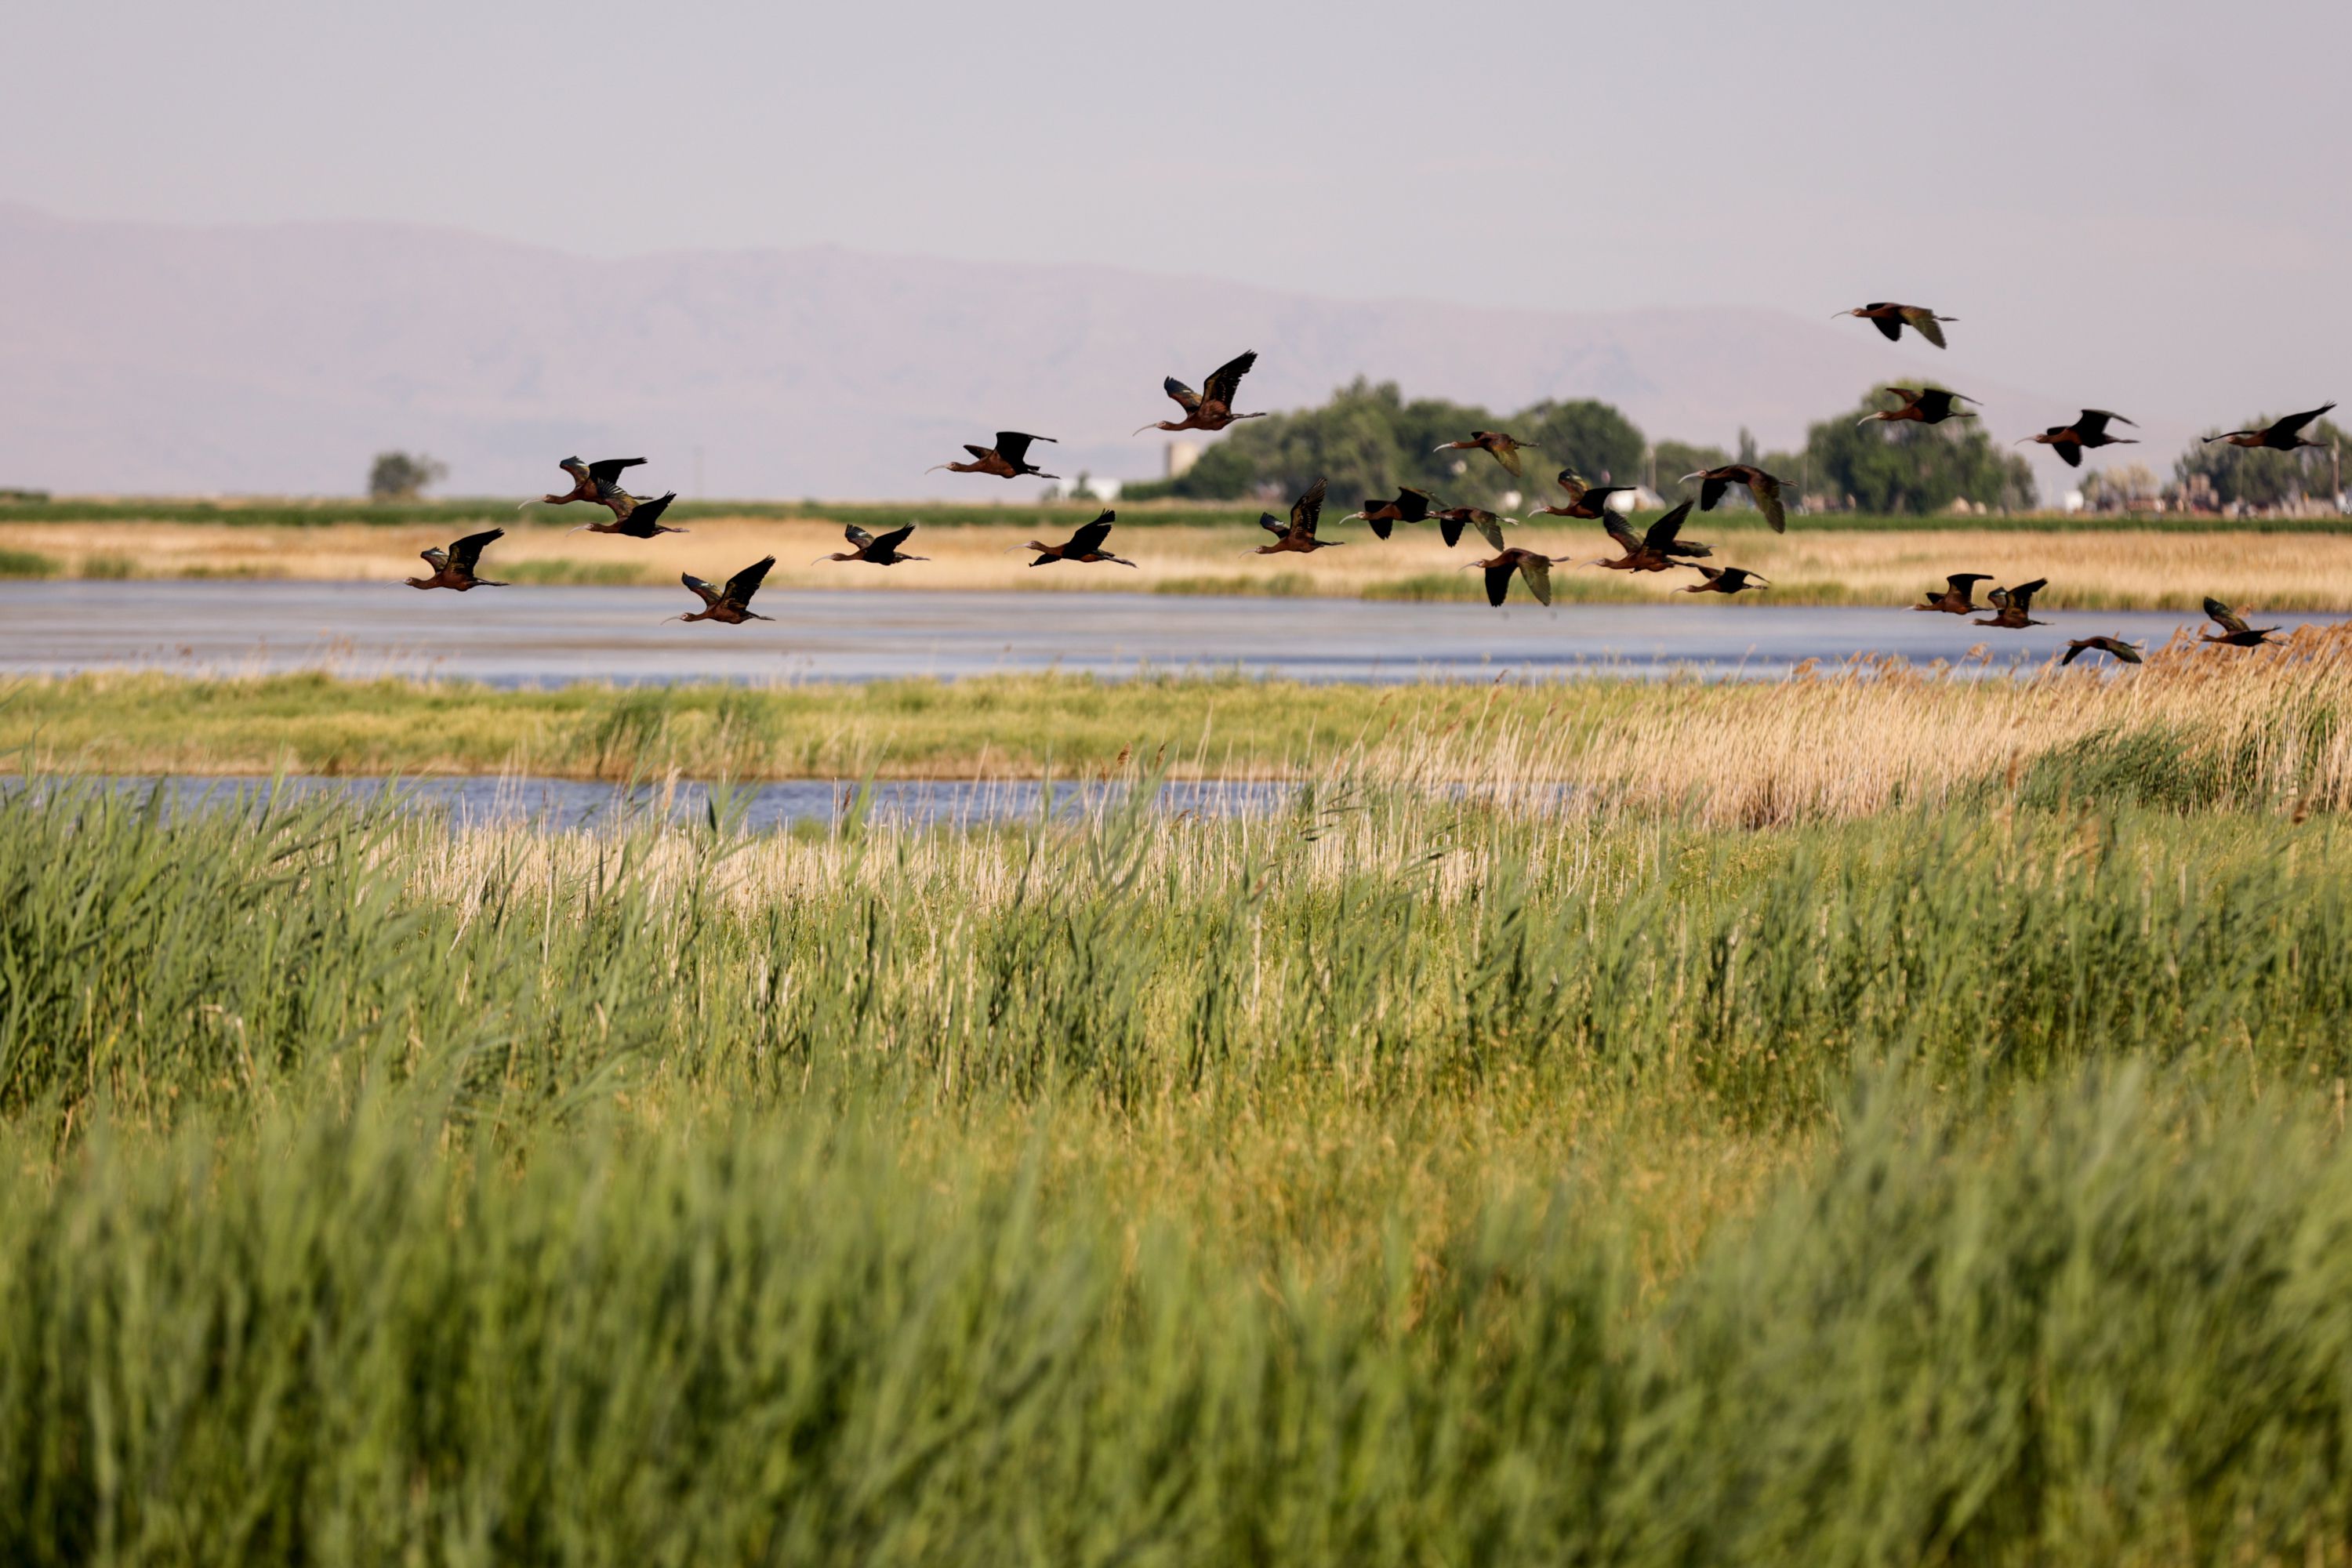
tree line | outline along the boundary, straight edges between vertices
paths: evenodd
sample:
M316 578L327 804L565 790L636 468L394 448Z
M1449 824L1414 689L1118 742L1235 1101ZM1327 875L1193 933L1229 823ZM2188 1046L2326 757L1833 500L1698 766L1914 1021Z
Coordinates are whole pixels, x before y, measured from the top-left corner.
M1889 515L1948 510L1957 501L1995 510L2028 511L2039 504L2032 468L1988 435L1978 419L1859 426L1864 415L1893 405L1878 388L1849 410L1811 425L1801 450L1763 452L1745 429L1734 449L1670 439L1653 442L1616 407L1596 400L1546 400L1509 413L1435 398L1405 399L1396 383L1358 379L1319 406L1282 413L1236 427L1203 452L1190 471L1175 479L1126 486L1126 498L1282 501L1324 476L1336 500L1390 495L1401 485L1431 491L1449 502L1500 510L1549 491L1554 472L1570 468L1594 483L1643 484L1671 499L1682 475L1738 461L1756 464L1791 484L1812 505ZM2335 493L2334 447L2346 444L2343 432L2324 420L2312 434L2327 450L2280 453L2195 444L2177 461L2169 498L2181 506L2264 509ZM1475 429L1505 429L1538 449L1517 479L1483 454L1433 450Z

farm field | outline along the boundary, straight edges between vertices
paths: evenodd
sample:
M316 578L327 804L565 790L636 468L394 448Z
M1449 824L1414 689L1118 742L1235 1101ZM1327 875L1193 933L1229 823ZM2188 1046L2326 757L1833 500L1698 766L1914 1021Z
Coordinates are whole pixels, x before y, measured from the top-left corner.
M337 801L178 816L52 772L0 789L0 1423L7 1560L1224 1563L2340 1562L2352 1527L2343 1356L2352 1338L2352 1155L2344 1127L2352 1055L2351 633L2240 659L2161 658L2132 677L1993 684L1851 674L1764 686L1361 690L1029 683L988 692L1008 769L1025 745L1149 789L1212 701L1234 711L1234 763L1313 782L1272 816L1220 823L1108 806L1075 824L745 835L728 810L572 832L475 826ZM249 689L110 679L11 690L11 745L79 710L205 736L207 710L279 709L315 725L444 700L488 731L593 733L627 698L278 683ZM750 696L863 735L867 755L981 764L916 688ZM760 728L676 690L625 766L755 769Z
M1406 526L1385 543L1328 506L1324 533L1347 544L1309 557L1255 557L1256 508L1147 506L1123 510L1114 545L1139 566L1030 569L1015 547L1029 537L1060 538L1099 509L1071 504L991 507L678 505L669 515L693 531L646 542L569 531L584 515L579 508L514 510L510 503L216 505L69 502L0 507L0 576L372 578L394 582L417 569L416 552L488 526L508 529L484 570L520 584L674 585L681 569L714 577L771 552L779 558L770 586L913 590L1139 588L1150 592L1471 600L1480 595L1478 577L1457 570L1482 550L1475 539L1448 552L1429 526ZM1763 599L1780 604L1904 605L1950 571L1983 571L2001 582L2049 577L2052 607L2192 610L2206 595L2276 610L2352 611L2352 519L2223 523L2212 519L1909 518L1796 517L1786 535L1774 535L1748 510L1695 515L1685 532L1717 546L1716 563L1750 566L1774 584ZM1562 603L1672 602L1696 574L1636 575L1572 568L1553 575ZM811 561L837 549L848 521L877 531L919 521L909 549L932 559L888 569ZM1597 525L1541 518L1513 535L1570 563L1600 556L1610 543Z

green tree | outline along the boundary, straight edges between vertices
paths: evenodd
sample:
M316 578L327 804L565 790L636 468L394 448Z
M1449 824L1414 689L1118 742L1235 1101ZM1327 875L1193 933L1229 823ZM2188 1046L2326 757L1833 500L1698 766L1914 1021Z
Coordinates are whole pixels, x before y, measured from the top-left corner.
M395 450L379 453L373 460L368 480L368 495L374 500L409 500L416 499L424 489L446 476L446 466L422 453L413 454Z
M1634 483L1643 477L1643 461L1648 444L1642 431L1612 405L1586 399L1564 402L1542 401L1511 416L1505 426L1539 449L1531 462L1542 464L1545 479L1562 468L1572 468L1591 482Z
M2037 501L2032 472L2024 459L1996 446L1974 418L1956 418L1934 426L1912 422L1858 424L1864 416L1888 405L1882 388L1845 415L1810 426L1801 479L1811 492L1827 495L1833 504L1848 497L1855 508L1865 512L1919 514L1944 510L1958 500L2001 510L2030 510Z
M2321 420L2305 433L2321 447L2288 452L2241 448L2221 443L2193 442L2174 463L2174 479L2182 493L2193 493L2201 479L2220 504L2266 510L2307 498L2324 498L2336 494L2337 453L2352 444L2352 438L2331 420ZM2261 429L2277 416L2264 415L2246 422L2242 428Z

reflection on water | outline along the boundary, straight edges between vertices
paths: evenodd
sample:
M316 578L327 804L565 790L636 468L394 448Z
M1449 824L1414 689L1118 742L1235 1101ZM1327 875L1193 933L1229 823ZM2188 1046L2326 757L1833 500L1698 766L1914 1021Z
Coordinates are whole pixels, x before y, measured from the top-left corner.
M1077 816L1125 803L1130 787L1124 783L1028 781L791 781L740 784L722 789L715 807L712 791L699 783L634 786L591 781L506 777L397 779L360 777L117 776L99 780L44 781L35 786L47 795L95 785L142 797L160 790L166 811L248 810L337 795L405 811L445 811L458 826L510 823L556 830L613 826L641 820L708 821L719 815L745 831L769 831L807 823L833 828L853 819L896 826L952 827ZM1160 814L1220 819L1271 814L1297 800L1301 785L1278 781L1166 781L1151 800Z

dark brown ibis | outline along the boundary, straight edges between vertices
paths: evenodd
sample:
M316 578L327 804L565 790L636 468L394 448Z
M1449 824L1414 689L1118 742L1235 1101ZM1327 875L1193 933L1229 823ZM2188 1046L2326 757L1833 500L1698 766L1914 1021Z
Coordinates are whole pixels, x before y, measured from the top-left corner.
M1164 379L1163 390L1184 412L1181 421L1158 421L1138 427L1136 435L1153 428L1171 432L1191 430L1212 432L1222 430L1236 421L1266 416L1263 412L1238 414L1231 408L1242 379L1254 367L1257 355L1250 350L1217 368L1210 374L1203 391L1197 392L1171 376Z
M2140 647L2111 636L2095 636L2089 637L2067 640L2065 653L2060 661L2062 666L2070 665L2087 652L2102 652L2119 661L2133 664L2144 663Z
M1466 527L1475 531L1493 548L1499 551L1506 547L1500 525L1506 521L1517 521L1481 509L1467 506L1444 509L1431 514L1439 528L1444 542L1448 549L1457 546Z
M1685 482L1694 479L1701 481L1699 510L1713 510L1733 483L1748 487L1759 511L1775 532L1786 532L1786 515L1782 494L1785 482L1754 465L1737 463L1706 469L1683 477Z
M720 588L689 574L681 574L681 583L701 599L705 607L700 611L669 618L684 621L712 621L734 626L748 620L772 620L748 608L749 604L775 561L771 555L737 573Z
M1733 567L1718 569L1690 563L1691 569L1700 572L1705 581L1685 586L1675 591L1687 594L1714 593L1730 595L1745 591L1769 588L1769 583L1748 569Z
M1522 453L1536 449L1507 433L1479 430L1474 432L1468 439L1447 442L1436 447L1433 451L1481 449L1489 454L1514 478L1523 473Z
M1341 521L1364 521L1379 539L1390 539L1394 525L1399 522L1416 523L1426 521L1442 508L1439 500L1427 492L1401 485L1396 499L1385 501L1369 498L1360 511Z
M646 458L609 458L588 463L575 456L562 460L559 467L573 477L574 486L569 492L547 494L539 499L541 504L561 505L582 501L603 505L613 510L616 519L625 520L642 503L624 488L619 479L625 469L645 464ZM526 500L521 507L534 503Z
M1522 548L1509 547L1485 560L1469 563L1463 570L1481 569L1490 605L1503 606L1514 574L1524 579L1528 590L1539 604L1549 605L1551 602L1550 569L1555 563L1550 557Z
M1056 439L1014 431L996 432L994 446L986 447L964 443L964 449L972 456L971 462L950 462L934 466L925 472L945 470L961 473L980 473L1008 479L1025 476L1060 479L1026 461L1030 446L1037 440L1057 445Z
M1655 521L1641 535L1635 535L1626 523L1613 514L1603 520L1603 528L1626 553L1617 560L1600 559L1587 563L1607 569L1632 572L1663 572L1685 563L1689 558L1710 556L1713 550L1705 544L1679 540L1679 531L1695 503L1686 500Z
M1979 607L1973 600L1974 584L1991 579L1989 574L1963 573L1948 575L1945 589L1939 592L1931 587L1923 602L1911 607L1916 610L1945 613L1962 616L1973 615Z
M2290 451L2307 447L2317 447L2323 444L2307 438L2302 434L2305 427L2330 412L2336 405L2332 402L2314 410L2283 417L2260 429L2232 431L2206 438L2206 444L2221 441L2242 447Z
M908 561L920 561L930 559L908 553L901 548L918 525L910 524L878 537L854 523L845 526L845 538L851 549L817 557L811 564L822 562L860 562L887 567Z
M1633 487L1605 485L1597 487L1591 486L1572 470L1563 468L1557 477L1557 482L1570 499L1566 507L1545 504L1531 508L1528 516L1551 515L1586 521L1598 521L1611 514L1607 502L1614 495L1633 493Z
M2083 451L2116 444L2138 444L2136 438L2117 437L2107 433L2110 422L2137 427L2136 423L2109 410L2084 409L2073 424L2047 428L2040 434L2021 438L2015 444L2035 443L2050 447L2070 468L2080 468Z
M475 574L484 547L503 536L503 529L494 529L458 539L446 549L431 548L421 552L421 558L434 569L429 576L405 578L406 585L421 590L443 588L464 592L478 586L503 586L511 584L480 578Z
M1939 315L1928 308L1888 302L1873 302L1864 306L1833 313L1832 320L1852 316L1869 320L1888 341L1897 341L1906 326L1939 349L1947 348L1941 323L1958 320L1952 317Z
M1895 410L1874 412L1857 422L1857 427L1874 422L1916 422L1933 426L1953 417L1975 417L1973 411L1957 408L1955 404L1977 400L1945 389L1889 386L1884 390L1903 399L1902 405Z
M2006 629L2018 629L2047 624L2032 618L2029 614L2032 596L2046 585L2046 579L2037 579L2011 587L1997 587L1990 592L1989 598L1995 612L1993 617L1972 620L1971 625Z
M1308 552L1342 544L1344 541L1323 541L1316 537L1319 516L1327 493L1326 480L1319 477L1292 505L1286 525L1271 514L1261 514L1260 526L1276 536L1273 542L1255 547L1255 553Z
M2203 600L2203 607L2208 617L2222 627L2222 635L2217 636L2200 633L2200 642L2247 647L2262 646L2281 628L2253 628L2229 605L2212 597Z
M574 527L571 531L589 531L648 540L666 532L685 532L690 531L663 523L660 520L676 497L675 492L668 492L657 498L635 501L627 510L617 512L613 521L593 521Z
M1032 540L1021 547L1036 552L1036 558L1029 563L1033 568L1058 561L1083 563L1111 563L1135 567L1137 563L1111 553L1103 548L1116 518L1116 511L1106 510L1095 520L1075 531L1070 539L1062 544L1051 545Z

